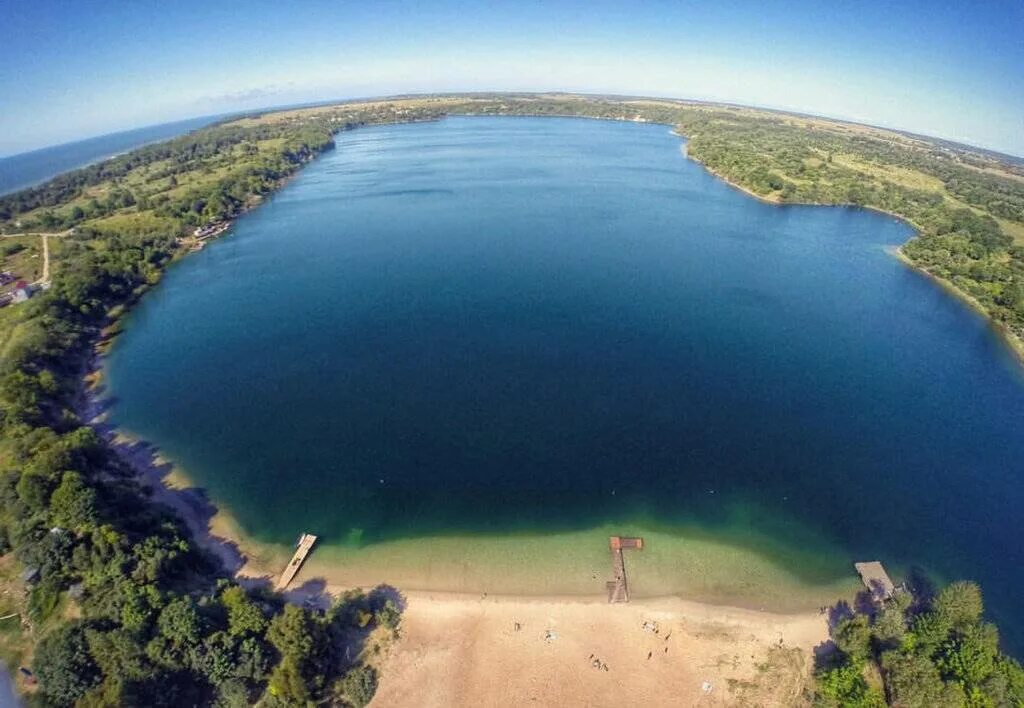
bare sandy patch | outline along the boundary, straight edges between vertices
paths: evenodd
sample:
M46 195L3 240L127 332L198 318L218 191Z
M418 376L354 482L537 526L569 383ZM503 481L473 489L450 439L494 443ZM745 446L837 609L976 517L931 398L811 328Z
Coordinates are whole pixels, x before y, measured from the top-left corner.
M540 599L417 593L409 595L399 638L381 665L382 680L373 706L635 706L800 706L810 675L814 647L828 639L827 619L816 612L788 615L702 604L669 597L614 606L600 600L553 598Z

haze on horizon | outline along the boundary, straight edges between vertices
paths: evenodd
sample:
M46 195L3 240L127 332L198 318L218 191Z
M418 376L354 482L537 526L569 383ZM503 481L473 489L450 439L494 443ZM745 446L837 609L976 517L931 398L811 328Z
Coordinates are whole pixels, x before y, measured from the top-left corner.
M107 133L186 118L290 104L392 94L476 91L565 91L656 96L730 102L829 116L914 132L1024 156L1024 3L1008 0L977 4L867 1L826 5L807 1L722 2L711 8L697 3L554 2L478 3L444 0L433 2L309 2L300 7L263 1L209 5L198 1L72 4L16 0L0 7L4 41L0 46L0 80L7 89L0 105L0 155L14 154Z

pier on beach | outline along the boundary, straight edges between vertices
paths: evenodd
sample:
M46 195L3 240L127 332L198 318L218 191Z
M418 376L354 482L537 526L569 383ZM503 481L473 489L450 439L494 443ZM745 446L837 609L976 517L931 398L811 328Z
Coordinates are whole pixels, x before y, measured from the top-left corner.
M314 534L303 533L299 540L294 554L275 585L275 589L279 591L286 589L289 584L297 573L310 552L317 539Z
M629 601L624 558L623 551L631 549L643 550L643 538L611 536L609 540L609 546L611 554L613 573L613 580L607 582L608 598L609 603L625 603Z

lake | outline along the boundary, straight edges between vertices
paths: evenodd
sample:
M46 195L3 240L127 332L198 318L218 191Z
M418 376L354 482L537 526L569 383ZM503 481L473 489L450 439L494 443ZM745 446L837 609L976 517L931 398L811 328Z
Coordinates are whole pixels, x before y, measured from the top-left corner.
M792 596L787 588L825 588L804 603L853 586L852 561L881 559L899 574L918 566L939 579L980 580L990 611L1012 643L1023 639L1024 379L1019 365L984 320L887 252L913 233L891 217L858 209L767 205L736 191L682 155L682 141L663 126L571 119L462 117L432 123L366 128L337 135L337 149L323 156L218 242L177 264L135 310L106 363L115 423L153 442L230 511L247 535L266 543L287 544L302 530L317 533L353 574L374 560L399 582L479 591L498 568L529 569L546 592L603 591L609 529L649 534L634 594L676 592L751 604Z

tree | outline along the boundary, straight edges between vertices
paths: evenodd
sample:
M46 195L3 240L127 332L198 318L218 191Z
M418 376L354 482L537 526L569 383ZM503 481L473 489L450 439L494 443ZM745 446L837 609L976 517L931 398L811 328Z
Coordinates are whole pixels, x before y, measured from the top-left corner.
M243 589L237 586L233 586L225 589L221 596L221 601L227 612L228 616L229 634L239 637L262 634L267 627L268 620L258 605L250 600Z
M147 631L162 605L159 592L154 585L139 585L129 581L125 581L120 584L119 588L123 594L123 598L120 608L119 618L123 627L134 634L141 635Z
M32 511L40 511L45 509L51 494L56 484L56 480L50 475L40 471L32 470L27 470L21 475L16 488L20 498Z
M143 680L153 675L154 671L135 639L131 634L123 629L117 629L107 632L91 629L85 631L90 653L104 675L117 677L122 680Z
M215 632L205 638L201 644L193 650L191 663L194 669L205 675L212 685L219 685L234 675L235 664L236 640L225 632Z
M61 705L72 704L93 686L100 682L101 675L90 654L83 628L81 624L71 624L59 628L44 637L37 646L33 663L40 687L40 691L52 702Z
M273 618L266 633L266 638L280 653L285 659L290 658L295 659L300 663L311 655L314 648L314 630L312 621L307 612L302 608L292 605L286 605L281 613Z
M958 682L968 691L980 687L995 671L998 652L998 633L994 626L989 624L982 624L969 628L956 638L949 641L944 645L936 662L943 675Z
M401 617L401 613L398 607L393 600L389 598L384 603L374 614L375 621L378 625L394 630L398 627Z
M370 702L375 694L377 688L378 678L376 670L372 667L364 664L349 671L339 682L339 688L347 703L355 708L362 708Z
M278 699L286 705L304 705L311 697L301 668L298 661L293 657L285 657L275 668L270 677L268 684L268 690L271 695Z
M980 588L976 583L965 581L959 581L951 584L942 590L934 602L932 611L940 620L956 630L962 630L979 622L983 612L983 602Z
M860 667L850 664L846 664L818 674L817 679L817 696L819 704L847 708L884 708L885 704L884 696L875 689L869 686Z
M217 696L214 705L218 708L247 708L254 704L251 687L244 680L238 679L231 679L221 684L218 688Z
M852 664L861 666L870 654L871 631L867 617L863 615L856 616L842 620L833 631L832 636L836 645L849 659Z
M60 588L53 577L45 577L32 588L28 597L27 609L29 616L34 622L41 623L49 617L57 607L60 599Z
M322 688L325 680L328 648L328 637L324 625L311 616L308 611L293 605L286 605L282 613L274 617L266 631L266 638L281 654L282 659L272 674L272 678L277 675L279 684L284 688L291 680L292 672L297 671L302 677L307 690L315 692Z
M200 641L200 619L194 602L190 597L184 596L175 599L168 603L161 612L158 618L159 633L177 647L192 647Z
M64 472L60 483L51 496L50 503L51 520L58 526L77 531L85 530L95 522L95 507L96 493L84 483L80 475L76 472Z
M910 593L897 593L876 616L871 629L873 637L882 650L897 648L905 638L907 631L907 622L905 613L911 601Z
M882 665L891 704L906 708L961 708L965 697L961 689L943 682L937 668L928 658L916 654L899 651L885 652L882 658Z

